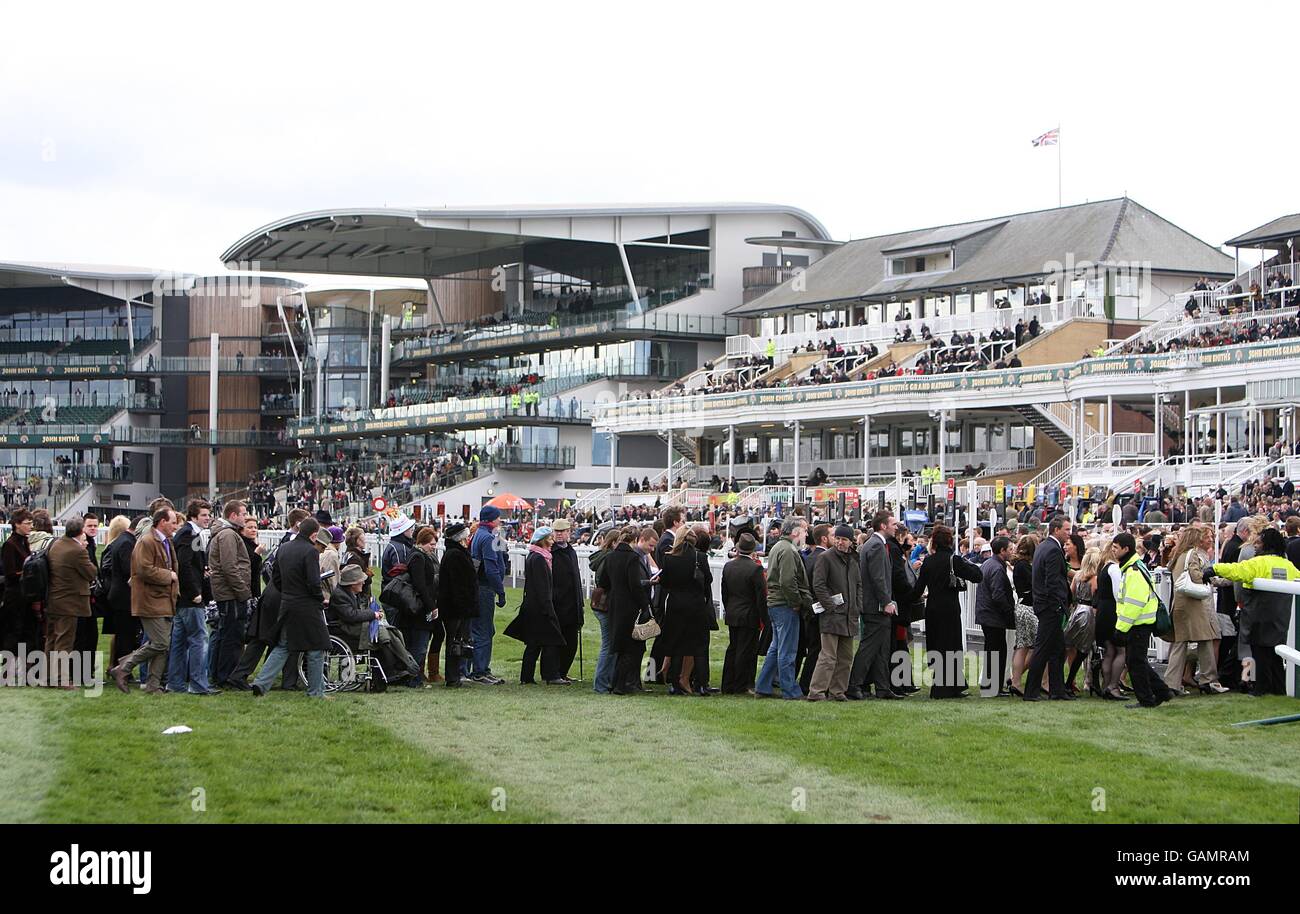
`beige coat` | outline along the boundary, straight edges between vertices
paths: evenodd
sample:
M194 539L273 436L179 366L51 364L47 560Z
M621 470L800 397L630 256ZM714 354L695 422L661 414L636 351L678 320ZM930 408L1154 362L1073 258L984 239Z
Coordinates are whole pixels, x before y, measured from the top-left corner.
M1171 614L1174 623L1174 642L1196 642L1213 640L1217 638L1211 615L1215 612L1213 593L1201 600L1178 592L1176 585L1183 571L1188 569L1191 580L1198 584L1203 583L1203 572L1210 564L1208 558L1198 547L1184 553L1176 559L1171 570L1174 587Z

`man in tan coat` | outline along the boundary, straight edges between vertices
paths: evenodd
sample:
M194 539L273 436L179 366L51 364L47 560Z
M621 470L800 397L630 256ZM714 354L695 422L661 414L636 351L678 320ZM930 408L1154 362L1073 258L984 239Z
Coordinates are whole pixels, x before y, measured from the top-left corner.
M166 668L171 637L172 619L179 593L175 549L171 538L177 527L177 515L172 508L161 508L152 516L152 528L139 536L131 557L131 614L139 618L149 641L138 649L122 659L118 665L109 671L121 692L128 693L127 680L130 670L139 663L149 662L149 674L145 692L152 694L162 693L162 676Z
M49 571L49 595L47 609L45 650L47 654L72 652L75 648L78 617L90 617L90 585L97 575L97 571L86 550L83 519L75 516L66 522L64 535L51 544L48 551ZM50 684L70 688L76 687L72 682L55 682L52 676ZM60 664L52 663L49 668L53 671L59 668Z

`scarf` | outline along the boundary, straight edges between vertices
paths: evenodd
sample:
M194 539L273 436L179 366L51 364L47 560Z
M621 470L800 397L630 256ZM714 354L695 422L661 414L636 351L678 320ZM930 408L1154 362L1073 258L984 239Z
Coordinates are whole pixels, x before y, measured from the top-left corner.
M535 544L529 544L529 551L539 554L545 559L549 571L552 567L552 555L550 550L541 547Z

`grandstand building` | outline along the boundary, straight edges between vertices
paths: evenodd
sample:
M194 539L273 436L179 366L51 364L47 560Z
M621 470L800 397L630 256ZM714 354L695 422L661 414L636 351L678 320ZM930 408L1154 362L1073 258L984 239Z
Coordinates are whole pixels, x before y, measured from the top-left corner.
M7 498L65 513L141 509L151 496L241 495L255 473L275 477L290 459L319 473L343 466L401 469L404 461L463 452L464 465L403 493L400 503L430 514L475 514L485 499L508 491L550 507L597 509L657 501L698 507L719 500L748 509L846 495L900 504L929 495L1000 503L1161 484L1199 491L1251 478L1294 451L1300 395L1295 248L1300 216L1283 217L1226 242L1260 256L1249 268L1131 200L1118 199L840 242L798 208L754 204L346 210L300 214L255 230L224 252L226 264L254 271L206 278L139 268L0 263L0 463ZM371 510L369 483L351 491L343 514L358 518ZM323 276L307 286L267 271Z
M742 319L727 315L779 272L803 268L837 246L818 221L797 209L757 204L328 211L294 216L253 231L223 254L227 264L257 263L263 270L367 277L356 289L313 286L285 298L305 306L302 333L314 335L302 348L317 355L321 380L305 379L305 407L291 429L305 446L348 453L388 446L406 454L450 441L484 448L489 465L464 484L423 499L429 512L472 513L492 494L507 491L552 505L607 501L612 471L659 485L667 479L666 440L653 430L622 436L611 460L609 436L591 432L592 405L625 397L645 397L700 365L723 356L726 337L741 332Z
M245 484L249 473L265 463L298 452L281 418L260 408L266 394L291 382L291 360L263 341L263 328L274 312L276 299L299 284L262 275L253 282L235 282L231 276L199 277L146 268L40 263L0 263L0 495L5 509L21 504L49 509L55 518L94 509L105 515L142 508L161 491L179 503L186 495ZM211 422L208 394L213 377L221 378L215 422ZM216 365L209 357L212 334L221 331Z

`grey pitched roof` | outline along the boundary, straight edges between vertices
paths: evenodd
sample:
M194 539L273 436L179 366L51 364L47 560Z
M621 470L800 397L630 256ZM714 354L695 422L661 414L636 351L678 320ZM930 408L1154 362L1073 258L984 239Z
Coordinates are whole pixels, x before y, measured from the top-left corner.
M1300 214L1293 214L1278 218L1225 242L1225 246L1240 247L1263 245L1272 241L1284 241L1290 238L1300 236Z
M729 312L733 314L751 314L812 307L831 302L864 298L878 299L905 293L939 292L964 287L988 287L1004 281L1021 281L1043 276L1054 262L1064 264L1072 253L1074 263L1090 262L1094 264L1148 262L1153 272L1175 272L1227 278L1233 274L1233 259L1130 199L1115 199L947 226L935 227L851 241L811 265L804 274ZM886 275L886 254L934 245L955 246L957 253L955 268L948 272L892 277Z

